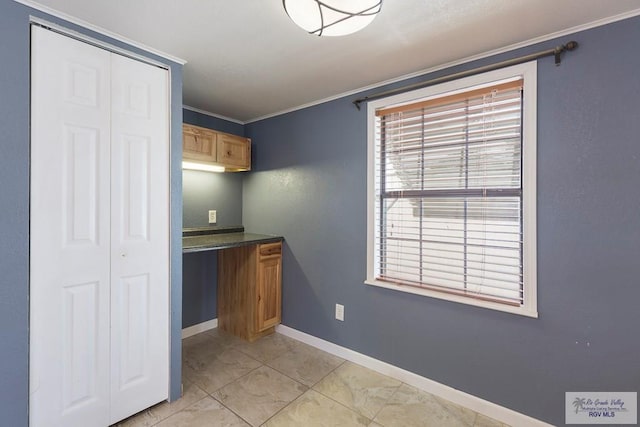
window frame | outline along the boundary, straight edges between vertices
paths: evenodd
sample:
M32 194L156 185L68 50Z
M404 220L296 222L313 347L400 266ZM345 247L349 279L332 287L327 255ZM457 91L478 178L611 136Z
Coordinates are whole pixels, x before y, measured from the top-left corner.
M536 206L537 191L536 187L537 127L537 60L435 85L368 102L367 107L367 137L368 141L367 158L367 274L364 284L450 301L536 318L538 317L537 304L537 239ZM376 110L417 102L421 100L445 96L468 91L474 88L493 85L497 82L515 78L523 78L522 129L522 222L523 244L522 254L523 270L523 305L515 306L429 289L411 286L401 285L376 279L375 274L376 263L375 256L376 226L375 209L376 198L375 187L376 165L375 161L376 145Z

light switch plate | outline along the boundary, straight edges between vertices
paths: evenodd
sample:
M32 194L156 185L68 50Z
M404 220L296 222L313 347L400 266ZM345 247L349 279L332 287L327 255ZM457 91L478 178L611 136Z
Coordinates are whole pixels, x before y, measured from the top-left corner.
M215 210L209 210L208 213L208 222L211 224L215 224L217 221L217 211Z
M344 321L344 306L340 304L336 304L335 309L335 317L337 320Z

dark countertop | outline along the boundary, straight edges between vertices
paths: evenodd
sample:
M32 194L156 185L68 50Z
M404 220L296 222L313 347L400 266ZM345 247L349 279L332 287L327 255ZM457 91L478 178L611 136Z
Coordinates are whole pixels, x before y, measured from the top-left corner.
M244 232L244 227L239 226L235 227L208 227L185 229L183 231L183 253L188 253L223 249L255 244L279 242L283 240L282 236L267 235Z

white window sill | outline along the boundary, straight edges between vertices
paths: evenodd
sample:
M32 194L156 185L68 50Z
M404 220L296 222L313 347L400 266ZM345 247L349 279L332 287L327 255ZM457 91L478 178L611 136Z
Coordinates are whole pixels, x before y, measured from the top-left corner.
M368 279L363 282L367 285L380 287L397 291L405 292L444 300L454 302L462 303L468 305L501 311L533 318L538 318L538 313L536 309L528 308L524 306L516 307L489 301L486 301L458 295L435 291L427 289L410 286L405 286L373 279Z

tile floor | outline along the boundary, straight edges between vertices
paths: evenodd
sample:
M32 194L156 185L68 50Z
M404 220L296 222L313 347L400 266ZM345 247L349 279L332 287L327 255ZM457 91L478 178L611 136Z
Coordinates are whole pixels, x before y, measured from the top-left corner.
M223 426L304 427L327 426L344 427L355 426L388 427L433 426L506 427L503 424L391 378L279 334L274 334L250 343L215 329L183 340L183 398L171 403L163 402L116 425L120 427L188 427Z

